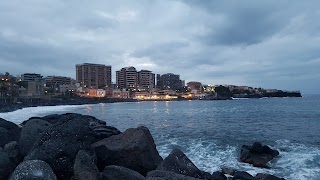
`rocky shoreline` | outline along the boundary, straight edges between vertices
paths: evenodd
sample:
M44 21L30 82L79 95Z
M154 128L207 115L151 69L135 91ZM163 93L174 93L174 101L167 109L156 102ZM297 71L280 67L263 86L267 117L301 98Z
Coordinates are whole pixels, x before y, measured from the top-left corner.
M117 128L111 126L107 126L105 122L90 116L71 113L60 115L50 115L43 117L33 117L18 125L0 118L0 179L19 180L25 179L68 180L179 180L194 180L198 179L217 180L271 180L284 179L272 175L259 173L254 177L247 172L234 170L222 166L220 171L211 173L205 172L196 167L188 157L180 149L173 149L171 153L164 159L159 155L153 138L149 130L145 127L131 128L121 133ZM279 155L279 152L270 148L270 147L257 142L250 146L245 145L242 147L239 159L242 162L251 164L256 167L267 168L271 168L266 164L274 158Z

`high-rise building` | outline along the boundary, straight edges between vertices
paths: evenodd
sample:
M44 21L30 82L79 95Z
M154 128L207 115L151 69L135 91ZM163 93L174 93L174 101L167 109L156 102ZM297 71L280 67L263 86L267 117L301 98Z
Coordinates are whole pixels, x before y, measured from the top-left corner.
M155 88L155 74L148 70L142 70L138 72L138 81L139 89L144 90L150 90L154 88Z
M77 82L86 86L90 88L103 88L107 87L111 88L112 84L111 83L111 66L108 66L100 64L84 63L85 64L80 64L76 65L76 78Z
M182 87L182 81L180 79L180 75L172 74L173 73L168 73L166 74L162 74L164 75L157 74L157 88L162 89L169 89L174 90L181 89Z
M138 85L138 74L135 68L131 66L129 67L125 67L118 71L116 71L116 80L117 88L122 89L136 89Z
M70 85L72 81L73 80L69 77L57 76L47 76L45 79L45 81L46 87L55 88L59 87L61 85Z
M41 74L31 73L26 73L21 75L21 80L24 81L28 82L32 81L36 81L43 80L43 76Z

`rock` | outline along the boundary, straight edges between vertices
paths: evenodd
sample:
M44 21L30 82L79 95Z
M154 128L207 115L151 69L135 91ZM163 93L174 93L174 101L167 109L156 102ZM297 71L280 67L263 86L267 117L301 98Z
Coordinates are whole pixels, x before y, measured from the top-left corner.
M96 133L95 128L101 127L105 127L105 122L95 119L90 116L86 116L78 114L65 114L60 118L64 120L59 121L55 124L48 128L46 132L42 137L37 140L33 147L25 158L25 160L42 160L48 163L52 168L60 180L61 179L70 179L73 174L73 167L76 156L80 150L91 150L91 144L97 141L102 137L107 137L113 133L119 133L119 131L113 131L105 136L101 136L101 133Z
M235 174L236 170L230 168L224 167L222 168L221 169L223 174L227 174L233 176Z
M77 155L76 157L74 167L73 165L74 170L74 174L73 179L78 180L99 180L100 174L99 176L99 171L95 164L95 158L86 153L85 151L81 150L80 150Z
M0 147L4 147L4 145L12 141L18 141L20 134L21 129L20 128L19 126L11 122L5 120L1 118L0 119Z
M145 180L145 177L140 174L137 172L127 168L119 166L112 165L110 166L106 166L104 170L101 174L101 180Z
M233 180L254 180L254 177L248 173L244 171L239 171L235 172L235 173L233 177Z
M227 178L222 172L216 171L218 172L213 172L212 177L214 178L211 180L227 180Z
M19 140L19 144L20 152L23 157L27 156L27 155L32 148L35 143L46 131L52 124L48 123L48 122L41 119L32 119L25 123L25 125L21 127L21 132Z
M197 178L201 178L203 177L202 173L191 161L182 151L178 149L173 149L175 150L172 150L168 157L165 158L157 168L157 170L167 171L171 171L176 173L181 174L188 176Z
M23 158L20 153L19 149L19 145L18 145L17 141L13 141L5 145L4 150L8 155L10 159L12 165L13 164L14 166L15 167L22 162Z
M251 164L256 167L268 168L270 167L266 164L274 158L279 155L279 152L277 150L273 150L269 147L265 145L266 146L262 146L262 144L257 142L256 142L252 145L254 146L249 146L243 145L241 150L240 161L243 162Z
M136 171L145 176L149 171L155 170L162 160L162 159L157 150L152 137L149 131L146 127L139 127L137 128L131 128L120 134L109 137L91 145L94 148L98 158L98 167L101 171L105 166L114 165L122 166Z
M18 165L18 166L14 171L11 176L9 180L23 180L27 179L40 180L57 180L57 178L52 169L46 162L39 160L27 160L29 161L25 161Z
M261 173L258 173L255 177L254 179L257 180L286 180L284 178L280 178L273 175Z
M10 159L7 153L0 147L0 179L7 179L10 174L13 170L13 168L11 164Z
M155 170L150 172L149 172L146 179L149 180L200 180L197 178L191 177L180 174L178 174L174 172L170 171Z

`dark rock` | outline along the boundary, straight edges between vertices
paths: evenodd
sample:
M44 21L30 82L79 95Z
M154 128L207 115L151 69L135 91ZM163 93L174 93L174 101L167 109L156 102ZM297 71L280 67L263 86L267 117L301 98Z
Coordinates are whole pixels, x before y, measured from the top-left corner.
M174 172L170 171L155 170L150 172L149 172L146 179L149 180L200 180L197 178L191 177L180 174L178 174Z
M233 177L233 180L254 180L254 177L248 173L244 171L239 171L235 172L235 173Z
M240 161L243 162L251 164L256 167L268 168L270 167L266 164L274 158L279 155L279 152L277 150L273 150L267 146L263 146L259 143L255 142L253 146L249 146L243 145L241 150Z
M12 165L13 164L14 166L15 167L22 162L23 158L20 153L19 149L19 145L18 145L17 141L13 141L5 145L4 150L8 155L10 159Z
M12 163L11 165L10 159L7 153L0 147L0 179L7 179L10 174L13 170Z
M91 145L94 148L98 158L98 167L101 171L105 166L114 165L122 166L136 171L145 176L149 171L155 170L162 160L162 159L157 150L152 136L149 131L146 127L139 127L137 128L131 128L120 134L109 137Z
M227 180L227 178L222 172L216 171L218 172L215 172L212 174L213 180Z
M255 176L254 180L286 180L284 178L280 178L273 175L261 173L259 173Z
M263 153L263 148L262 144L258 142L253 142L255 143L251 146L250 151L252 153Z
M203 177L202 173L191 161L182 151L178 149L174 149L169 155L169 156L165 158L157 168L157 170L167 171L171 171L176 173L181 174L188 176L197 178L201 178Z
M236 170L230 168L224 167L222 168L221 169L223 174L227 174L233 176L235 174Z
M18 141L20 134L21 129L20 128L19 126L11 122L5 120L1 118L0 119L0 147L4 147L4 145L12 141Z
M10 180L22 180L26 179L39 180L57 180L57 178L52 169L46 162L39 160L27 160L29 161L25 161L18 165L19 166L15 169L10 178Z
M145 180L146 178L137 172L127 168L119 166L112 165L110 166L106 166L104 170L101 174L101 180Z
M100 133L95 133L95 128L105 126L105 122L96 119L90 116L86 116L78 114L64 114L66 115L61 115L63 120L60 121L48 128L46 132L42 137L38 139L29 153L25 158L25 160L32 160L36 159L45 161L52 167L59 179L70 179L73 174L73 169L74 161L79 150L91 150L91 144L97 141L102 137ZM112 131L109 135L113 133L117 133L120 131ZM107 135L104 137L108 137Z
M73 179L78 180L99 180L100 174L99 176L99 171L95 164L95 158L86 153L85 151L81 150L80 150L77 155L76 157L74 167L73 165L74 171L74 175Z
M31 119L21 128L21 132L19 140L19 144L20 152L23 157L27 156L27 155L32 148L35 143L46 131L51 125L50 123L41 119Z

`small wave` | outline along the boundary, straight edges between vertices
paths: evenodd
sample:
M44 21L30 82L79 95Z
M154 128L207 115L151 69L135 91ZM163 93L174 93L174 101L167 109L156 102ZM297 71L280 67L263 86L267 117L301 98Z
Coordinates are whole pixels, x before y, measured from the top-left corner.
M0 118L13 122L18 124L30 118L31 117L40 116L44 116L49 114L58 113L58 114L61 113L72 112L72 110L85 107L89 105L62 105L60 106L47 106L33 107L29 107L17 110L12 112L0 113Z

